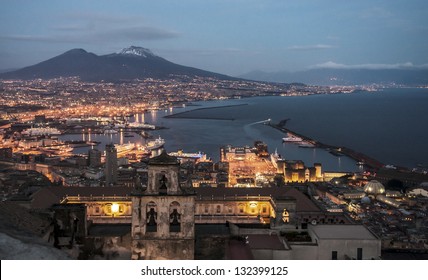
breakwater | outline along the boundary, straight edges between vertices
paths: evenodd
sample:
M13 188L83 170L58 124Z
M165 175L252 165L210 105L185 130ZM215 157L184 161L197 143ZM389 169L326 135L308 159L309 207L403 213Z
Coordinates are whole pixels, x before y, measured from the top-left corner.
M368 169L378 169L384 166L384 164L377 160L362 153L358 152L346 147L342 147L326 144L291 130L285 127L286 122L290 119L288 119L281 121L277 124L267 123L266 125L285 133L289 133L295 136L301 138L305 142L312 144L315 147L325 149L329 151L334 155L339 156L346 156L353 159L359 163L363 163Z
M212 117L205 115L203 115L199 116L194 114L198 112L199 111L205 111L211 109L227 108L232 107L237 107L246 106L249 104L238 104L234 105L231 105L219 106L200 108L194 109L187 111L174 114L170 115L164 116L164 118L173 118L194 119L198 119L219 120L227 120L232 121L236 119L234 118L226 117L212 116Z

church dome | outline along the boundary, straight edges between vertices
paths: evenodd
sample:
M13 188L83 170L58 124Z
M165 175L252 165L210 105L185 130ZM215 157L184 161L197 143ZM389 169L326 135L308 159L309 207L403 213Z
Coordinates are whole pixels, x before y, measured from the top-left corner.
M370 204L371 202L370 198L366 196L362 198L361 201L362 204Z
M373 180L369 182L364 186L364 191L366 194L373 195L384 194L385 192L385 188L379 181Z

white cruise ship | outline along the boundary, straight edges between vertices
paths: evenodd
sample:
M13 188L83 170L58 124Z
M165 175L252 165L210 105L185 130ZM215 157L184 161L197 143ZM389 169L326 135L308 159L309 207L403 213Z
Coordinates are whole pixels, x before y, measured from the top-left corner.
M155 125L143 123L133 122L128 124L128 127L133 128L150 129L152 130L156 129Z
M23 135L34 136L54 135L60 135L61 133L62 132L55 128L46 127L42 127L40 128L30 128L26 129L23 131L22 132Z
M281 139L285 142L302 142L303 140L302 138L289 134L288 133L288 137L285 137Z
M148 142L146 146L147 149L151 150L155 150L161 148L165 144L165 140L163 139L159 136L160 137L156 139Z

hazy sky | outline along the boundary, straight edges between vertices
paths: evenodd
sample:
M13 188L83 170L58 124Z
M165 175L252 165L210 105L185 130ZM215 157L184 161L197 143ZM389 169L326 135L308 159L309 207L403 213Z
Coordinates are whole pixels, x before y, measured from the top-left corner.
M149 48L156 54L176 63L232 75L238 75L254 70L274 71L285 70L300 70L321 65L332 67L377 68L428 67L428 0L208 0L74 0L70 1L48 0L0 0L0 69L28 66L60 54L73 48L81 48L100 55L114 52L131 45Z

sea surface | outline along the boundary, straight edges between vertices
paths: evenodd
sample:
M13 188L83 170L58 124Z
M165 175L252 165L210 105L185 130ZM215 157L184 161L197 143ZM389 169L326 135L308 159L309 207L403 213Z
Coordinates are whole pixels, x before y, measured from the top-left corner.
M155 111L136 115L132 120L164 126L168 128L149 132L155 137L160 136L166 140L165 147L167 151L176 151L180 148L186 152L204 152L215 161L219 161L219 148L224 145L241 146L253 146L255 140L260 140L268 144L270 153L276 150L283 158L303 160L308 167L321 162L324 170L335 171L358 171L355 160L345 157L337 157L322 149L301 148L294 144L282 142L284 133L263 124L262 121L269 119L274 123L288 118L286 127L298 133L327 144L346 147L356 150L387 164L412 168L419 165L428 166L428 89L400 89L386 89L375 92L357 92L350 94L318 95L289 97L272 96L268 97L256 97L230 100L197 102L183 108L173 108L163 111ZM126 143L130 141L143 144L144 140L138 135L125 139L122 133L115 135L64 135L61 139L76 140L91 137L92 140L101 141L100 150L107 143ZM177 118L164 118L164 116L185 112ZM84 152L83 148L75 150Z

